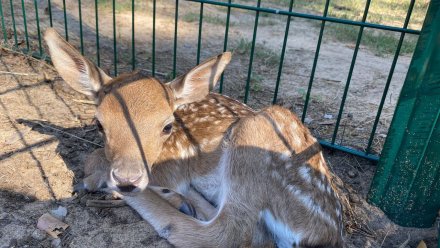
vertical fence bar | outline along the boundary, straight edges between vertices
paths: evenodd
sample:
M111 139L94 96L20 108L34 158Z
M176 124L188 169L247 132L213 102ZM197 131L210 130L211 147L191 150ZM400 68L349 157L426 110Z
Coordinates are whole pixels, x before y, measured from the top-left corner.
M258 26L259 14L261 12L257 11L256 12L255 21L253 33L253 37L250 54L250 60L249 64L247 80L245 90L244 103L247 103L250 89L250 83L252 75L252 70L254 51L255 47L257 30ZM257 5L258 9L259 8L261 4L261 0L258 0Z
M372 144L375 134L380 118L381 114L386 98L389 88L394 72L397 61L399 57L401 48L404 40L405 35L406 34L402 32L400 36L398 44L396 50L388 76L386 83L378 109L373 126L368 143L366 150L366 154L369 154L371 149ZM408 9L403 28L407 28L409 23L415 2L415 0L411 0L410 5Z
M115 0L112 0L112 7L113 25L113 40L114 58L114 75L117 76L117 48L116 31L116 16L115 9L116 5Z
M84 55L84 51L83 36L82 18L82 11L81 4L81 0L78 0L78 4L79 18L80 37L80 44L81 54Z
M99 35L99 18L98 0L95 0L95 23L96 41L96 46L97 52L96 50L97 59L97 63L99 67L100 65L100 52Z
M37 0L34 0L35 11L37 26L38 43L39 45L39 53L40 57L41 57L43 53L42 52L42 44L41 40L40 23L38 9L38 5Z
M277 77L276 81L276 85L274 93L274 95L272 103L275 104L277 100L277 98L279 87L282 71L285 53L286 47L287 45L288 35L290 27L291 16L288 16L287 19L285 30L284 38L283 43L279 65ZM293 7L294 0L290 0L289 8L289 12L291 12Z
M132 70L136 69L135 68L136 61L135 54L135 2L136 1L132 0L132 6L131 4L132 10Z
M200 3L200 8L199 25L198 41L197 52L197 60L196 64L198 65L200 61L200 55L201 41L202 31L203 15L203 11L204 7L203 3Z
M153 16L152 39L152 75L154 78L155 74L155 38L156 20L156 0L153 0Z
M402 226L421 227L429 228L434 225L440 206L440 87L440 4L440 0L432 0L429 5L423 26L404 82L402 87L377 169L371 184L367 199L371 203L377 206L394 222Z
M353 56L348 75L347 80L342 98L336 123L332 138L331 144L335 144L335 142L338 130L342 116L345 103L348 91L352 76L355 64L357 57L357 55L362 37L364 28L365 27L361 26L359 31ZM362 22L365 23L368 13L371 1L372 0L367 0L364 12L362 19Z
M322 42L322 39L324 32L326 22L324 19L321 23L320 31L318 40L317 45L315 50L315 54L310 77L304 105L303 112L301 117L301 121L304 123L306 116L312 88L315 74L321 46ZM331 0L326 0L325 6L323 14L323 17L327 17L330 1Z
M51 4L51 0L48 0L48 7L49 17L50 23L50 27L53 27L53 22L52 11Z
M0 13L1 17L2 29L3 34L4 42L7 43L7 35L5 25L4 18L3 9L3 5L1 0L0 1Z
M177 0L175 2L175 22L174 39L174 43L173 60L173 70L172 75L173 73L173 78L177 77L176 76L176 71L177 53L177 41L178 23L178 5L179 1Z
M23 20L24 24L25 36L27 51L31 50L30 49L28 33L27 24L26 15L26 11L24 3L24 0L21 0L22 8Z
M13 4L12 0L10 0L10 5L11 15L13 26L15 47L17 48L18 46L17 34L16 29L15 17Z
M230 22L230 17L231 7L229 6L228 5L227 9L226 26L225 31L224 46L223 51L224 53L227 49L228 41L229 28ZM219 88L219 93L222 93L223 91L224 73L223 73L221 77ZM228 0L229 5L231 2L231 0Z
M64 22L65 36L67 42L69 40L68 33L67 19L66 6L65 0L63 0L63 8Z

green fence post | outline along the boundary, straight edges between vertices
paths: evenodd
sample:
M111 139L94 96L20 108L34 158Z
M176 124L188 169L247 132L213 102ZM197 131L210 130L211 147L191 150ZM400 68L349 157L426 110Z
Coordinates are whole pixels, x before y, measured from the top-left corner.
M368 196L368 200L382 209L390 219L400 225L418 227L429 227L433 225L440 207L440 0L432 0L430 4L420 37L404 83L378 167Z

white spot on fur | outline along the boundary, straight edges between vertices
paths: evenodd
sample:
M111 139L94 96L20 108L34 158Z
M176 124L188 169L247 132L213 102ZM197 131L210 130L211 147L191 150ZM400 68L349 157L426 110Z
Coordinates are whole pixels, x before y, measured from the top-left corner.
M264 160L265 164L270 164L272 162L272 158L270 154L268 152L265 157L264 155Z
M327 193L329 193L329 195L332 191L331 187L329 186L331 185L327 185L326 188Z
M295 197L297 199L311 212L315 215L319 216L319 217L330 225L337 229L337 226L335 220L327 213L322 209L322 207L315 203L315 202L311 196L306 194L300 189L297 187L293 185L288 185L287 188Z
M315 184L317 188L323 192L327 191L326 190L326 188L323 182L320 180L316 178L315 180Z
M194 147L191 146L187 147L183 147L182 143L178 141L177 140L175 144L179 154L180 154L180 157L184 159L189 158L195 155L195 151Z
M311 183L311 181L310 168L306 166L301 166L299 169L299 174L301 178L309 184Z
M263 219L267 227L274 237L278 247L282 248L296 246L300 244L302 233L300 232L294 232L284 223L276 219L273 215L269 210L266 209L260 212L260 218Z
M338 218L341 217L341 212L339 208L336 209L336 214Z
M226 109L225 107L222 107L217 110L220 111L221 114L222 112L222 114L228 111Z
M286 163L285 167L287 168L285 169L289 169L293 166L292 162L287 162L289 163Z
M293 132L297 132L296 131L298 127L298 124L296 122L292 122L291 125L291 130L292 128Z
M281 153L281 155L279 156L282 161L289 161L291 158L291 153L288 151Z
M277 180L280 181L282 181L283 178L282 177L279 173L280 172L278 172L274 170L271 172L272 177Z

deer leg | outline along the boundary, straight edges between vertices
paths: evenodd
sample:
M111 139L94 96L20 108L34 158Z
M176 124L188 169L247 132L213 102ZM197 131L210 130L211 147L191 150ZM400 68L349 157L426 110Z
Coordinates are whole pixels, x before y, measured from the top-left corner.
M170 204L181 212L193 217L197 219L205 221L210 220L214 217L218 210L208 202L202 195L192 188L189 189L188 193L183 196L180 194L167 188L156 186L149 186L148 188L155 192L157 194L163 199L170 203Z
M169 202L165 201L151 189L148 188L141 193L135 196L125 196L124 198L128 205L134 209L146 220L153 226L160 236L164 238L177 247L235 247L242 242L242 233L238 232L234 232L237 219L229 219L227 215L228 211L223 211L211 220L207 222L196 219L177 211Z
M190 187L188 192L186 196L193 205L197 214L197 218L201 220L210 220L214 218L218 211L218 210L197 191L194 188Z
M198 216L198 213L190 200L187 199L178 193L167 188L156 186L150 186L147 188L151 190L154 192L167 202L172 206L177 209L181 212L188 215L199 219L204 216Z

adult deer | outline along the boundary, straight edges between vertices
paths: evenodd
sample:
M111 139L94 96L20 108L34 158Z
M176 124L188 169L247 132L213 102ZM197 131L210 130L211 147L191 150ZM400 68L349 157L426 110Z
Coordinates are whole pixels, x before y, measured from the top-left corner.
M177 247L235 247L240 246L265 247L275 244L279 247L342 247L342 235L341 204L330 182L331 177L319 145L304 125L288 110L275 106L256 112L235 100L208 92L215 84L232 57L228 51L197 66L186 74L168 83L164 84L153 78L144 77L138 73L122 75L113 79L81 55L52 29L47 29L45 37L54 66L62 77L73 89L94 98L96 105L96 118L104 135L105 150L96 151L95 156L106 157L100 162L90 162L105 165L92 176L107 187L124 194L124 200L152 225L159 234ZM206 215L197 219L178 211L175 205L166 200L167 189L171 189L187 198ZM93 188L100 185L86 185L86 188ZM164 187L162 191L152 185ZM217 207L212 207L205 199Z

